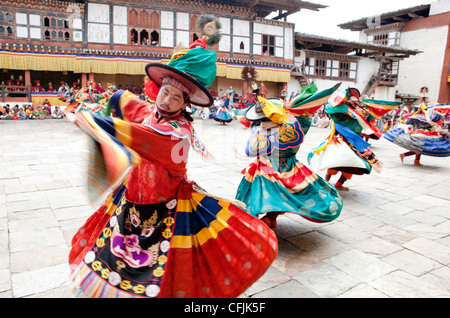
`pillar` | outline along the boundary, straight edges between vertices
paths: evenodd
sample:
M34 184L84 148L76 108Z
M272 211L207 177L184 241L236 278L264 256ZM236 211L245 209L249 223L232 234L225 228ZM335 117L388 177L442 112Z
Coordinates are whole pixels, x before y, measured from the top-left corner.
M31 86L31 79L30 70L24 70L24 84L26 87L29 83Z
M248 83L245 81L243 81L242 90L242 96L245 96L247 92L248 87Z
M81 73L81 87L86 87L87 85L87 74L85 73Z

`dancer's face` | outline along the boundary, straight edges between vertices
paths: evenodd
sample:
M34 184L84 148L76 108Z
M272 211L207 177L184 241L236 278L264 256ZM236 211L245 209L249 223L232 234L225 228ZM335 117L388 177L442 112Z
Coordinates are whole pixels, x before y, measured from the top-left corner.
M182 109L186 108L187 105L184 100L183 93L181 90L170 85L165 85L161 87L161 88L157 96L156 101L156 105L160 113L163 115L170 113L170 115L179 113Z

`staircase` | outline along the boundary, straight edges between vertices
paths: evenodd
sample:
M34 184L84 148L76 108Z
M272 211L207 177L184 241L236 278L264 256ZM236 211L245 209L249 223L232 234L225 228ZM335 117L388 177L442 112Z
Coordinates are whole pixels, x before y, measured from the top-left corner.
M301 87L303 87L309 85L309 81L307 76L304 71L304 67L294 66L291 71L291 75L295 77L296 77L299 82Z
M368 83L363 91L362 95L366 95L369 97L373 94L376 88L379 84L379 78L378 74L372 76Z

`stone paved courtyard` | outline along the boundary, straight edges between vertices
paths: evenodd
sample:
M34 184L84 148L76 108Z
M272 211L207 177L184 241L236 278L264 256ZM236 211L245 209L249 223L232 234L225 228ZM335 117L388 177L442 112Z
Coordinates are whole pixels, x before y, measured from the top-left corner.
M385 140L372 141L374 151L384 164L384 172L354 177L346 183L351 191L340 193L344 201L343 211L336 221L324 224L312 223L298 216L286 214L278 217L279 254L269 270L240 297L247 298L302 298L373 297L408 298L450 297L450 158L422 157L423 167L413 166L411 156L402 165L398 156L404 150ZM2 165L0 172L0 297L7 298L68 298L72 297L68 276L69 270L67 259L72 236L96 208L89 206L86 194L86 171L87 139L81 131L66 120L0 121L0 158ZM212 120L196 119L194 123L199 135L215 158L213 162L204 162L195 152L190 155L188 166L188 176L211 193L233 199L242 176L241 172L251 160L244 156L244 147L251 131L235 121L224 126ZM297 156L300 161L306 164L306 157L311 148L318 145L329 133L329 129L311 128Z

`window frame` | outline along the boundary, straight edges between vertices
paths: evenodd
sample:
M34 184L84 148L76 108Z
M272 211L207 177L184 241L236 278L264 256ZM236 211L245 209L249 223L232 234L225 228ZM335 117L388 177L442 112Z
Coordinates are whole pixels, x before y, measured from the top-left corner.
M261 45L262 55L275 56L276 43L275 36L273 35L265 34L261 34L262 38L261 39ZM268 52L268 54L265 54L265 52Z

